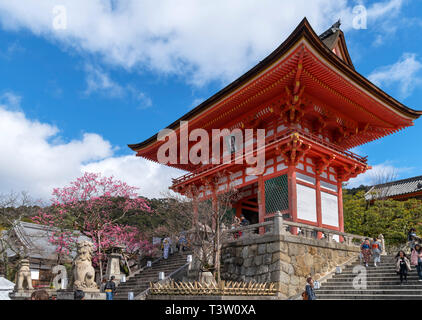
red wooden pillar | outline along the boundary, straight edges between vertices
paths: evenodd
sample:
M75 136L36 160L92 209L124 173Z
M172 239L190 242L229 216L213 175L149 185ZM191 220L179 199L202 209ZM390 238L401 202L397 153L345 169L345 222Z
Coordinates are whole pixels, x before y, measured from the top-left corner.
M265 216L266 212L265 203L265 187L264 176L259 174L258 179L258 198L259 218L259 223L261 223L265 222ZM264 233L264 228L260 228L259 233L262 234Z
M297 222L297 195L296 174L296 167L293 165L289 165L288 168L288 177L289 207L290 214L293 222ZM296 235L297 233L297 229L298 228L295 227L291 228L291 233Z
M316 177L316 205L317 223L318 227L322 227L322 213L321 194L321 184L320 177L318 174ZM320 232L317 233L317 238L320 239L322 238L322 233Z
M343 206L343 202L342 185L342 181L338 181L337 187L338 189L338 202L339 220L339 231L344 232L344 225Z
M240 217L242 213L241 203L239 201L236 205L236 217L240 219Z

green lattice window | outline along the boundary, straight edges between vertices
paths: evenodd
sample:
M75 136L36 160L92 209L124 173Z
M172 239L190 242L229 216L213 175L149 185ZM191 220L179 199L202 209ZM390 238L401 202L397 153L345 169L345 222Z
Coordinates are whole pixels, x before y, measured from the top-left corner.
M276 213L278 211L284 211L289 209L288 192L288 184L287 175L284 175L265 181L265 196L266 214Z

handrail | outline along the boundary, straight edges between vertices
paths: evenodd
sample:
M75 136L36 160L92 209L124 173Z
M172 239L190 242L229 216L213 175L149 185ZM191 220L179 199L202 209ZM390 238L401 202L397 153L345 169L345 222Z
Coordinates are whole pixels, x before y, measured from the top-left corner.
M325 233L333 234L346 237L351 237L364 240L366 237L364 236L356 235L348 233L342 232L336 230L332 230L327 228L312 226L306 224L289 221L283 220L283 224L294 227L311 229L317 231Z
M345 244L352 245L354 239L363 240L367 237L364 236L352 234L330 229L301 223L284 220L281 213L275 213L273 221L272 221L241 227L234 229L225 230L225 232L230 234L238 232L242 232L242 236L238 238L228 241L236 241L246 239L244 238L251 235L247 231L255 229L259 229L265 227L270 226L270 230L266 232L260 234L255 236L278 235L284 235L288 234L287 227L293 227L301 229L302 233L296 234L292 233L293 236L303 236L307 238L313 238L312 232L318 232L323 233L325 237L320 240L329 242L333 241L332 236L335 235L341 236Z
M162 283L169 280L172 277L184 269L190 266L191 264L192 263L188 262L187 263L180 267L176 270L171 273L166 277L162 280L158 281L158 283ZM149 286L147 289L137 295L134 299L137 300L141 300L147 296L151 288Z
M255 229L262 228L260 227L272 226L273 224L273 222L271 221L267 221L267 222L255 224L250 225L246 226L238 227L237 228L224 230L224 232L229 233L233 233L241 231L245 231Z
M140 273L146 269L149 268L148 265L144 265L146 266L142 267L129 275L126 279L126 281L127 281ZM160 257L156 259L151 262L151 265L153 265L162 260L163 258L164 257Z

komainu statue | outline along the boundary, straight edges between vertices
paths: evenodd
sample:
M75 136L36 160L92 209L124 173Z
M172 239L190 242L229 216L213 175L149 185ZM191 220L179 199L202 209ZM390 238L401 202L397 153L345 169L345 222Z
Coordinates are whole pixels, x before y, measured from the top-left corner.
M30 263L28 259L22 259L20 262L19 267L16 278L16 285L15 289L16 291L27 290L33 290L31 274L30 267Z
M74 289L78 290L91 291L99 291L97 285L95 281L95 271L92 265L91 260L92 260L93 244L88 241L84 241L77 244L77 254L73 262L73 277L74 281L73 283Z

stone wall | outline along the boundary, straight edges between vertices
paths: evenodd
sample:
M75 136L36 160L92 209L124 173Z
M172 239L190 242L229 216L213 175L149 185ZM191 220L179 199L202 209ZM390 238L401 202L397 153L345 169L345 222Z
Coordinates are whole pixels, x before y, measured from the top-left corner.
M350 242L338 243L331 238L319 239L280 232L272 232L262 235L251 235L240 239L227 242L222 247L222 280L272 282L277 284L280 298L287 298L301 293L304 289L307 277L312 276L316 281L331 272L338 266L358 256L359 247Z

